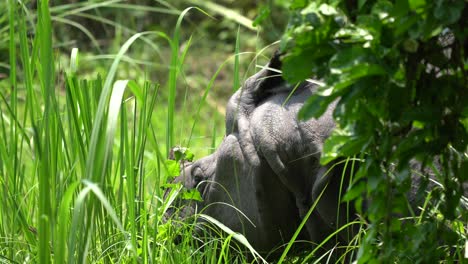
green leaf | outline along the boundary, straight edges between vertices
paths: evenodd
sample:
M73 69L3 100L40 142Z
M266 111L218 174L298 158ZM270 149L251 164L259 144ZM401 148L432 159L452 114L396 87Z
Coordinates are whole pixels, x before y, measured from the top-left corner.
M263 6L259 8L259 13L256 17L252 24L255 28L258 25L262 24L265 19L266 19L270 16L271 12L269 7L267 6Z
M334 70L335 72L335 79L338 79L333 83L329 83L329 85L332 85L333 93L335 94L343 92L342 90L354 84L358 81L363 78L369 77L377 75L385 75L386 73L385 69L379 65L375 64L370 64L364 63L360 64L359 63L349 68L345 69L341 71L335 68ZM372 83L367 83L366 87Z
M432 10L434 10L434 17L438 19L444 23L445 24L452 24L459 20L461 16L466 4L464 0L460 0L450 1L450 3L446 3L448 2L444 0L437 0L436 3L436 7Z
M327 16L337 15L338 14L337 10L333 6L326 4L321 4L319 7L319 12Z
M174 160L166 160L165 162L167 169L168 177L172 178L176 177L180 175L180 166L178 162Z
M304 80L311 77L312 72L311 61L313 57L313 53L309 50L306 50L299 53L301 54L289 54L284 57L282 66L283 76L289 83L296 83Z
M403 46L406 52L413 53L417 52L419 45L419 44L416 40L412 39L407 39L403 42Z
M358 0L358 9L361 10L363 6L364 6L367 1L368 0Z
M344 156L353 156L361 153L365 149L372 139L371 135L367 137L365 136L359 136L361 137L351 138L340 148L340 154Z
M364 77L379 75L385 75L386 73L385 69L381 66L377 64L372 64L362 63L364 64L357 65L354 67L345 72L345 77L342 79L356 79Z
M424 0L408 0L409 6L411 10L416 11L422 11L422 10L426 5L426 1Z
M360 15L357 19L358 28L362 28L363 30L361 34L366 41L376 41L380 42L380 37L382 29L382 20L377 17L378 16L372 15Z
M184 200L186 200L201 201L199 202L203 201L203 200L200 193L197 189L191 189L182 193L182 199Z
M194 155L188 148L182 147L174 147L172 150L174 154L174 157L177 162L184 161L189 161L189 162L193 161Z
M340 148L348 142L352 138L347 134L342 134L336 131L335 131L324 143L322 155L320 161L321 164L327 164L341 156L345 156L340 152Z
M344 202L348 202L354 200L359 197L366 193L366 189L367 187L365 182L363 181L359 181L359 182L351 187L346 193L343 197L342 200Z
M393 12L393 6L392 2L384 0L380 0L373 6L372 10L372 14L378 17L378 19L383 20L387 20L390 16L391 12Z
M290 7L292 10L297 9L303 8L307 5L308 1L306 0L293 0L290 6Z
M370 64L372 56L369 50L359 46L354 45L349 48L343 49L337 52L335 55L331 57L329 65L330 67L330 72L333 74L340 74L347 71L352 70L353 68L361 66L361 64L365 63ZM343 34L353 34L354 30L347 33L343 32Z
M414 30L415 27L417 30L417 25L416 25L420 20L418 16L413 16L407 17L409 16L405 16L400 18L398 18L395 23L396 27L396 29L394 31L395 36L400 36L406 34L410 29Z
M401 17L406 15L409 10L409 7L408 0L396 0L395 5L393 11L393 15L397 17Z
M347 28L342 28L337 31L334 36L334 38L339 39L340 39L341 42L346 43L365 43L373 40L374 38L370 33L369 31L364 28L358 27L345 27ZM352 49L358 49L361 47L356 46L352 46ZM365 44L361 46L367 46L370 44Z
M323 148L322 156L320 160L321 164L326 164L334 160L339 157L350 157L362 153L366 147L372 140L372 136L353 137L349 129L341 130L336 128L333 133L325 142Z
M323 114L326 110L327 109L329 104L334 100L334 97L330 96L321 96L317 94L312 96L305 102L298 115L299 119L303 120L307 120L313 117L317 118Z

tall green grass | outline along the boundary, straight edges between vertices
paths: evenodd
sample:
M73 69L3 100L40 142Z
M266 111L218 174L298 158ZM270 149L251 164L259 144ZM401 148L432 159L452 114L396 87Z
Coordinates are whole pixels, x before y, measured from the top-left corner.
M179 231L162 224L162 217L172 199L163 199L161 186L166 182L165 159L170 146L183 141L189 144L197 126L197 122L208 91L212 88L215 77L211 80L193 112L188 111L181 117L175 115L178 80L183 71L183 64L189 50L190 42L180 51L180 34L183 18L190 9L180 12L168 9L168 13L181 14L171 37L161 31L134 33L112 58L112 64L103 77L98 74L93 78L85 79L79 75L80 62L78 49L73 49L67 67L57 62L63 58L54 46L53 21L75 26L85 33L96 46L98 41L84 26L66 20L67 14L79 15L81 11L108 3L115 8L129 8L113 0L90 6L79 3L50 8L49 1L38 1L37 11L28 10L20 1L8 0L8 42L10 79L1 81L0 103L0 262L19 263L194 263L237 262L246 262L242 255L233 256L227 248L229 239L215 239L200 250L190 234L191 224L186 225L181 244L174 246L173 241ZM168 83L163 85L117 79L119 66L130 48L138 39L158 50L163 44L171 47L171 61L168 67ZM186 139L178 139L174 129L181 120L189 120L196 115ZM206 127L215 134L218 129L214 124ZM168 129L166 133L159 129L162 122ZM207 139L214 148L216 138ZM168 90L167 101L161 96ZM160 143L161 134L167 139ZM101 18L102 23L112 22Z

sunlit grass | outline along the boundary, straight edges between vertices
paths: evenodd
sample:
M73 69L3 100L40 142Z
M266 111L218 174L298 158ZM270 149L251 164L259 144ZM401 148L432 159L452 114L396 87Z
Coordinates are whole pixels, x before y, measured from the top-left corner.
M155 128L155 124L164 123L168 125L169 121L160 118L167 114L166 104L160 104L161 89L158 84L141 83L125 80L115 80L120 62L133 43L148 36L156 36L162 44L151 39L153 45L174 45L174 56L179 56L177 37L181 22L177 26L174 39L159 31L136 33L124 44L113 58L113 63L103 78L98 75L89 81L79 76L79 53L74 48L66 74L57 68L56 59L61 58L54 52L53 43L51 13L47 1L40 1L36 15L14 0L8 1L9 23L10 78L5 86L13 88L1 90L0 121L0 185L2 189L0 208L0 255L3 260L14 262L58 263L109 262L127 263L131 262L158 263L173 258L171 234L158 238L158 228L162 218L161 184L165 182L164 162L166 145L159 142L159 137L175 138L174 132L169 136ZM176 58L168 68L171 81L168 88L172 91L170 98L175 103L177 74L183 62ZM37 33L31 40L28 15L38 16L34 27ZM185 255L178 253L179 258L187 258L193 251L187 245ZM172 103L170 111L174 114L176 104ZM171 139L170 143L180 141L184 139ZM191 119L188 112L183 118ZM210 137L206 142L215 142ZM213 124L206 127L211 131ZM185 56L188 49L180 55Z

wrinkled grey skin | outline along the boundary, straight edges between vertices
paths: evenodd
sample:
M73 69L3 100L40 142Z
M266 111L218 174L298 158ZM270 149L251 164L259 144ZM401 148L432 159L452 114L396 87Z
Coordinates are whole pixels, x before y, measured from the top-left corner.
M304 102L317 88L314 84L308 83L300 85L288 100L293 88L284 82L275 72L264 69L247 80L241 89L230 98L226 112L226 135L219 147L213 154L185 166L181 174L175 181L180 182L188 189L199 188L204 201L185 209L185 215L195 212L194 208L203 209L202 213L212 216L233 230L244 234L254 248L260 252L269 252L276 247L287 243L295 232L301 220L327 184L328 186L308 222L300 237L309 241L319 242L337 228L336 221L337 209L340 205L338 195L342 170L340 166L324 176L329 167L320 166L319 161L324 141L331 133L334 127L332 115L333 105L318 119L312 119L305 122L297 120L297 114ZM280 69L278 57L274 57L267 67ZM345 223L344 214L339 221L339 225ZM234 207L241 211L246 217L240 214ZM346 212L343 207L340 212Z

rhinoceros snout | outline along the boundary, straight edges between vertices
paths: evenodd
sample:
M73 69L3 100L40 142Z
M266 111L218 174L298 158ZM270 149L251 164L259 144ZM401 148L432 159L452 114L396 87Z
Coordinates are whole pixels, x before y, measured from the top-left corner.
M197 208L199 208L205 198L205 194L209 184L214 176L213 174L216 163L213 155L209 156L194 162L182 162L180 174L169 184L179 186L165 189L164 200L171 202L169 207L164 214L163 218L163 222L166 222L170 219L174 219L181 220L189 218L197 213ZM173 193L174 188L180 188L179 193ZM198 191L199 195L195 194L194 190ZM175 197L169 197L173 195L178 195Z

